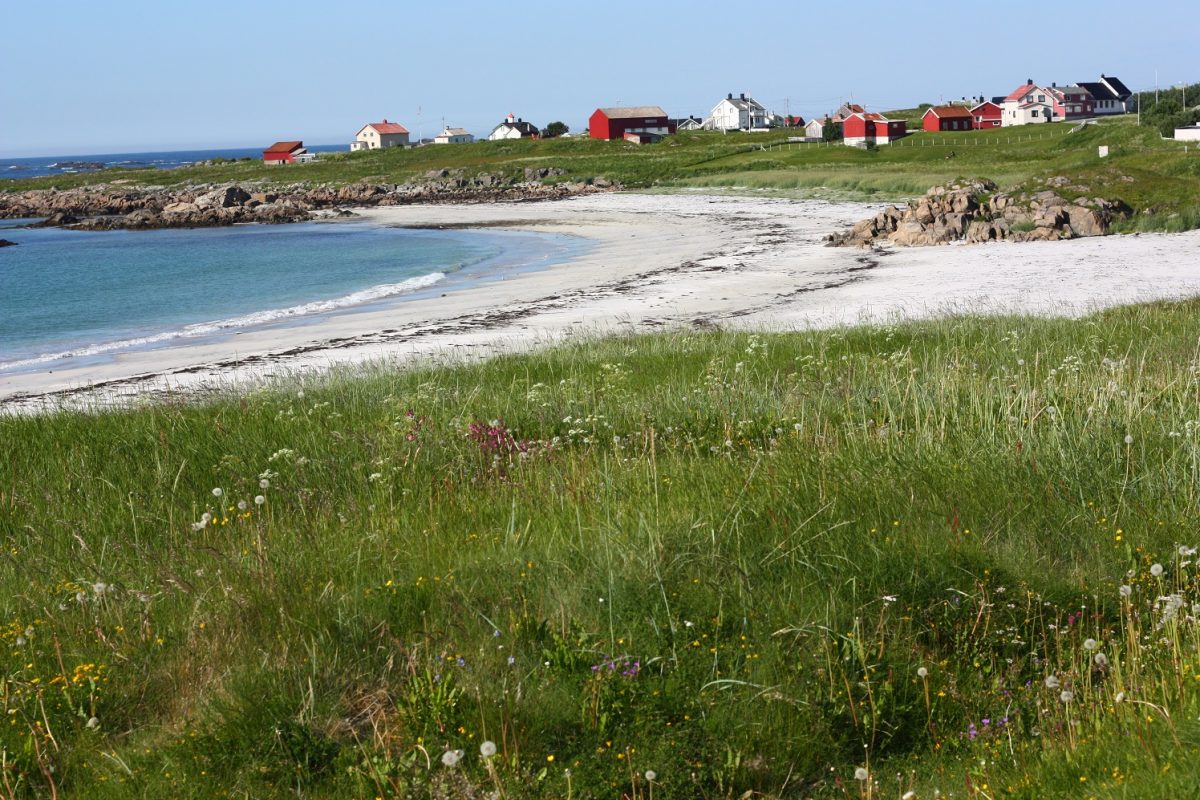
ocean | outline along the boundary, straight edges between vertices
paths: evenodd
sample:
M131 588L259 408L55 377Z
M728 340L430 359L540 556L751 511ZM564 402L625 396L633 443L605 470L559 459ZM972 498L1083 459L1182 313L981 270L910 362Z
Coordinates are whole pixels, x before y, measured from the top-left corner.
M86 232L51 228L23 228L20 221L0 219L0 237L18 244L0 249L0 372L33 371L94 362L123 352L233 335L248 328L304 324L319 317L425 297L568 260L588 246L580 239L559 234L472 230L411 230L350 221L175 230Z
M40 177L81 172L89 172L108 167L169 169L218 158L234 160L244 158L261 159L263 150L268 143L256 148L245 148L83 155L24 158L0 158L0 179L15 179ZM335 145L309 145L305 148L313 153L343 151L348 151L348 144Z

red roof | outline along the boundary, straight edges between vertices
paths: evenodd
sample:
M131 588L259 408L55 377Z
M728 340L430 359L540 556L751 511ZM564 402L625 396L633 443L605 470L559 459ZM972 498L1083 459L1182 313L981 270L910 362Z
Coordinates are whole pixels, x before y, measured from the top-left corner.
M303 148L303 141L281 141L275 143L265 150L263 154L270 153L290 153L298 149Z
M1039 89L1035 84L1027 83L1023 83L1011 92L1005 98L1006 102L1013 101L1017 101L1027 93L1031 91L1035 91Z
M853 113L863 113L865 109L861 105L855 104L847 104L847 108Z
M926 114L932 113L939 118L949 119L958 118L968 119L972 117L971 113L965 108L961 106L939 106L927 109Z
M388 122L385 118L382 122L374 123L369 123L366 127L370 127L374 129L382 135L403 134L407 134L410 132L401 125L393 122Z

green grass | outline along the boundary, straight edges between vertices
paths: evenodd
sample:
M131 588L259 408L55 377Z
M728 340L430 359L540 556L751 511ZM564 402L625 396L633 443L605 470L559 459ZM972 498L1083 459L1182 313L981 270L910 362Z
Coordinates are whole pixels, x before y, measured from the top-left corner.
M770 335L676 333L585 342L471 365L346 374L199 403L166 402L123 411L0 418L0 524L6 563L0 578L2 795L78 797L508 797L901 797L1141 798L1194 796L1200 786L1200 664L1195 567L1178 546L1197 544L1200 461L1198 302L1120 308L1080 320L960 318L895 326ZM499 747L490 762L477 754L484 739ZM442 753L463 750L455 768L441 766Z
M469 176L484 173L522 179L526 168L559 168L566 174L547 181L590 181L600 176L635 189L703 187L780 191L800 196L898 201L924 193L929 187L963 177L989 177L1004 190L1040 190L1049 177L1066 176L1073 182L1068 195L1122 199L1145 219L1128 222L1128 230L1176 230L1195 220L1194 209L1200 207L1200 152L1160 138L1156 131L1125 118L1108 120L1072 133L1073 123L1061 123L988 131L932 134L918 131L897 143L869 151L837 145L785 143L792 130L759 134L683 133L649 146L581 139L504 142L334 154L307 165L268 167L254 160L172 170L115 170L0 183L0 189L70 188L118 179L131 186L264 181L282 184L402 183L440 169L459 169ZM1112 155L1100 160L1096 148L1107 144Z

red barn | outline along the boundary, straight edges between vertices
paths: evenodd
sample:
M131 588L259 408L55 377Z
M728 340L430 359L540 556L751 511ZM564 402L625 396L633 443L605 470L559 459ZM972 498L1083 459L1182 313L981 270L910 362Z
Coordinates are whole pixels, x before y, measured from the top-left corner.
M663 136L675 133L675 124L668 119L664 110L657 106L642 106L644 107L599 108L591 115L589 122L589 134L591 138L607 140L622 139L626 133L645 133Z
M887 144L906 135L906 122L902 120L894 121L872 112L857 112L848 116L842 124L843 142L851 147L869 143Z
M993 102L987 101L980 104L969 110L973 120L973 125L976 130L984 129L999 128L1002 124L1002 110L1000 106Z
M923 129L929 132L968 131L973 129L973 117L969 110L961 106L937 106L927 109L922 118Z
M302 141L282 141L275 143L263 151L263 161L268 164L296 163L296 157L307 153Z

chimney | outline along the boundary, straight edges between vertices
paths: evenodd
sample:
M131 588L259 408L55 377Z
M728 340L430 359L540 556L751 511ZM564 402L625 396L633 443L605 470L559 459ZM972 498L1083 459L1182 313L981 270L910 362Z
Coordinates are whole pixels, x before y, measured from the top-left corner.
M1056 82L1052 82L1052 88L1056 88L1057 87Z
M746 97L744 93L741 93L740 96L740 100L745 101L746 99Z
M1033 84L1033 82L1031 78L1030 77L1027 81L1027 85L1032 86Z
M727 100L732 100L733 96L732 93L728 93L727 96Z

